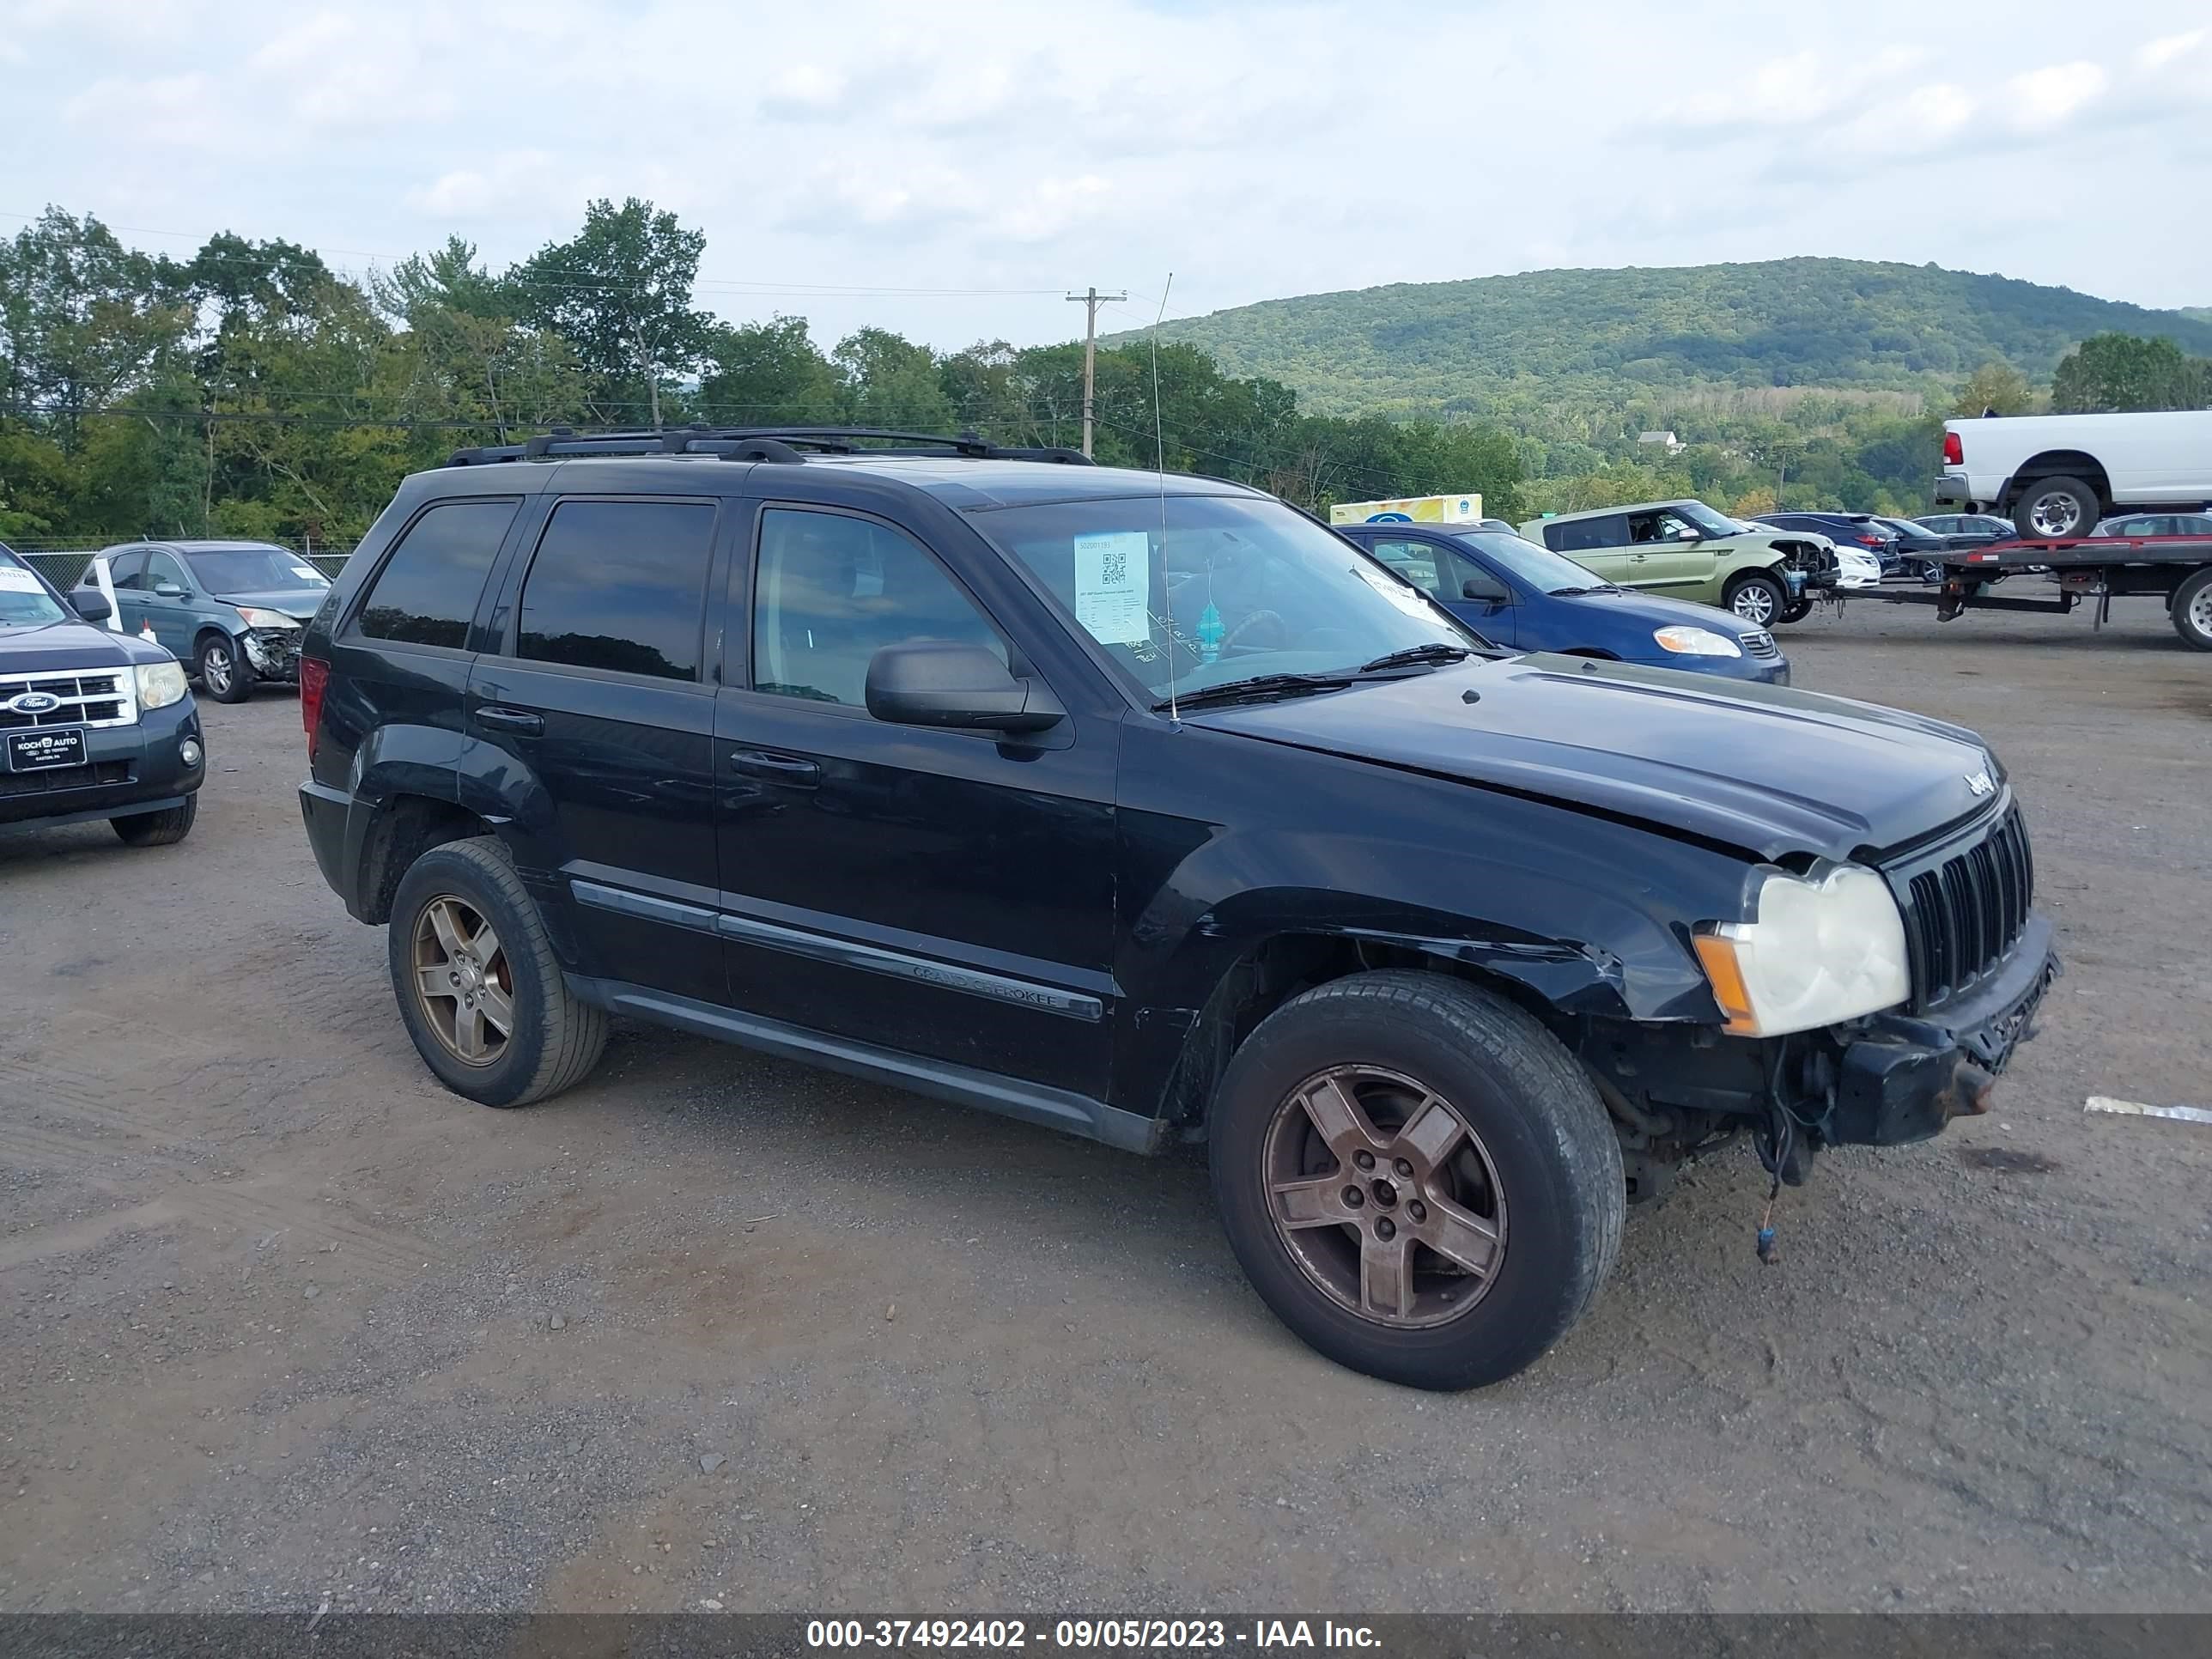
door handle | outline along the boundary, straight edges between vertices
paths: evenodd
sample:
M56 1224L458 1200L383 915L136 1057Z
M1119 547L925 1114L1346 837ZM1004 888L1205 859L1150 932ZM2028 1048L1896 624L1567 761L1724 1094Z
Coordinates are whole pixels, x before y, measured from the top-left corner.
M760 751L737 751L731 756L731 763L735 771L746 775L772 780L797 787L813 787L819 782L821 769L817 762L800 757Z
M496 705L485 705L476 710L476 718L479 725L491 731L532 736L542 735L545 726L542 715L530 711Z

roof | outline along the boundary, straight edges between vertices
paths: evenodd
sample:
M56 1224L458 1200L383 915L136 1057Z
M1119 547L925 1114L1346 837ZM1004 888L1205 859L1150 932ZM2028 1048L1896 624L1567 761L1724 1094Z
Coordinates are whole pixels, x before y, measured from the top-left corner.
M1559 523L1664 507L1705 505L1693 498L1674 498L1668 500L1626 503L1559 514L1533 521L1544 524Z
M962 510L977 510L1065 501L1151 496L1162 493L1164 479L1167 494L1255 495L1262 493L1228 481L1196 475L1113 467L1075 468L1055 463L927 456L872 457L859 456L810 459L806 465L860 471L907 483Z

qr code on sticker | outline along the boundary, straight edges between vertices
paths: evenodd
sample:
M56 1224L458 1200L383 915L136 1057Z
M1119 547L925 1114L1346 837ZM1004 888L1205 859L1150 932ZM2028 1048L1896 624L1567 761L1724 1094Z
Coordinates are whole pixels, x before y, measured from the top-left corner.
M1126 552L1117 548L1103 551L1101 557L1100 584L1104 588L1119 588L1127 586L1127 557Z

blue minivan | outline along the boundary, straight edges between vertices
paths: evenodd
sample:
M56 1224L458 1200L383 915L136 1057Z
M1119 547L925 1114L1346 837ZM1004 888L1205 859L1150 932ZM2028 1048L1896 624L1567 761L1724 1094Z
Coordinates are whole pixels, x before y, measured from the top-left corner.
M1614 586L1570 559L1515 534L1411 524L1366 524L1335 527L1384 564L1422 589L1487 640L1517 651L1570 653L1780 685L1789 684L1790 665L1770 632L1716 607L1649 595Z

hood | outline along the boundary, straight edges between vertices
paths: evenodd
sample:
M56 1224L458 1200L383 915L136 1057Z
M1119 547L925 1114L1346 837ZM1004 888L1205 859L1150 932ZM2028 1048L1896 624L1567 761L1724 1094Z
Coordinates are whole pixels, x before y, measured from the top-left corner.
M132 635L119 635L100 625L70 619L33 629L0 629L0 678L74 667L104 667L174 660L169 651Z
M226 592L213 596L224 604L272 610L304 622L318 611L328 590L322 588L307 589L295 587L272 590Z
M1185 723L1580 805L1748 851L1768 861L1801 854L1841 860L1919 837L1982 809L2003 773L1973 732L1912 714L1834 697L1671 671L1552 654L1470 664L1322 696L1186 713ZM1986 774L1979 795L1966 780Z

